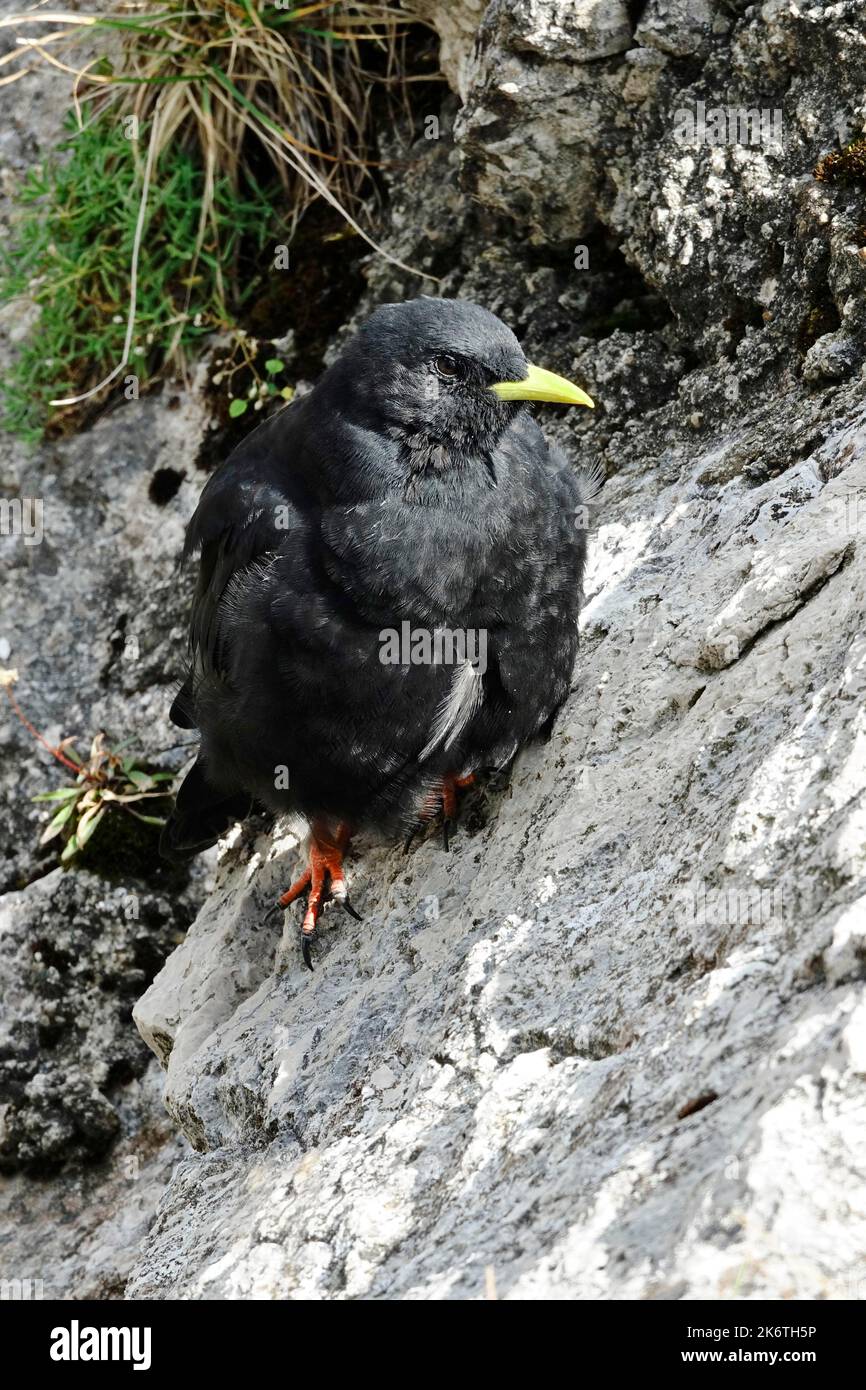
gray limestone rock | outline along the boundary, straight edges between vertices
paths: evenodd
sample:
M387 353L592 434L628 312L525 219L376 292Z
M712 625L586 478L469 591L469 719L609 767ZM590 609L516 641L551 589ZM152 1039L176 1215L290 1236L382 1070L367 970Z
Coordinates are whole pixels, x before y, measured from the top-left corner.
M866 1284L862 1191L866 1124L866 637L863 188L814 180L815 163L862 128L866 49L858 4L731 6L696 0L425 4L453 92L441 107L439 140L417 137L387 181L387 249L431 278L418 279L373 256L350 327L376 303L425 291L475 297L514 325L532 360L577 378L599 402L594 415L539 411L546 432L603 482L593 507L586 602L572 691L549 743L524 753L508 784L469 792L449 856L431 836L410 852L361 836L348 857L352 896L365 921L327 914L313 977L302 969L292 925L268 914L300 859L299 826L252 824L229 835L197 920L135 1004L135 1023L163 1070L166 1116L157 1107L155 1077L113 1007L132 1002L136 942L109 882L63 886L61 940L78 955L57 1057L44 1050L50 969L25 953L62 880L42 877L32 851L38 821L2 760L14 856L2 905L15 923L1 969L24 1022L3 1052L20 1085L10 1140L22 1163L33 1146L78 1143L77 1167L51 1180L70 1217L58 1230L47 1198L21 1170L4 1179L3 1274L40 1277L67 1297L226 1298L858 1298ZM193 462L207 413L195 390L172 411L156 397L132 404L33 461L9 452L2 486L42 488L52 516L42 554L11 554L18 582L0 624L39 725L66 733L84 723L124 724L160 746L187 598L172 569L199 483ZM163 953L203 895L204 869L172 909L168 885L138 881L135 892L153 895L153 941ZM38 791L45 761L6 719L3 736ZM113 961L119 972L101 1012L81 975ZM182 472L175 495L157 512L147 493L155 469ZM134 1075L106 1090L112 1060L132 1058ZM123 664L124 633L139 639L140 665Z

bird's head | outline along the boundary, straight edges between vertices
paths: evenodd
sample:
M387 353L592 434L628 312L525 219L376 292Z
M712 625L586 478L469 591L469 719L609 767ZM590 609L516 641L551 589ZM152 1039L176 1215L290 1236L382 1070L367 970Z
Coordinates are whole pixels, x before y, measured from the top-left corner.
M423 465L443 466L491 450L524 401L546 401L593 406L592 400L578 387L551 372L528 364L515 334L497 316L470 301L421 297L410 301L382 306L366 321L341 358L339 377L351 400L344 403L354 418L405 443Z

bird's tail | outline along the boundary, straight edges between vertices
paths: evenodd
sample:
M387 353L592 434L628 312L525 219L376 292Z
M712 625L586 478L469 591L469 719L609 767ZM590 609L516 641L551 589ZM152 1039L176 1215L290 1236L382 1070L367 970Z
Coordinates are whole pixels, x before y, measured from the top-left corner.
M192 674L189 672L176 693L170 709L169 719L178 727L185 729L193 729L197 727L194 711L194 700L192 678Z
M234 823L247 817L252 809L251 799L246 793L223 794L213 788L206 779L200 758L186 776L178 792L174 808L162 831L159 848L161 856L173 862L180 862L212 846Z

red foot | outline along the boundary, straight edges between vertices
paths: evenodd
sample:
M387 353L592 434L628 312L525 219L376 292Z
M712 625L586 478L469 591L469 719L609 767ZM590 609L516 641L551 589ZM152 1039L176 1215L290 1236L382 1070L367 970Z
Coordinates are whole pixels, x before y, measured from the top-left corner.
M279 907L286 908L308 889L309 894L301 929L306 963L312 968L309 952L309 941L314 934L320 913L326 899L331 898L339 903L352 915L360 920L348 901L347 888L343 867L343 856L352 832L342 823L334 834L318 823L313 824L309 853L309 867L279 899Z
M412 841L420 828L429 823L441 810L443 821L443 834L445 850L449 849L448 826L455 819L457 810L457 791L470 787L476 782L475 774L471 773L464 776L458 776L454 774L446 774L443 778L441 787L428 795L420 811L418 825L411 830L403 847L407 852Z

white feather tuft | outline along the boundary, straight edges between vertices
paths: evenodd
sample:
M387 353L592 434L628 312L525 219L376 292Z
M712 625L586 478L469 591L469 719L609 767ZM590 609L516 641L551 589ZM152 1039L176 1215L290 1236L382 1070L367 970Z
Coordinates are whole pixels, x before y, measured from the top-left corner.
M482 679L476 667L470 661L464 661L456 670L451 689L437 711L429 740L420 754L419 761L424 762L436 749L448 749L464 730L479 706L482 696Z

